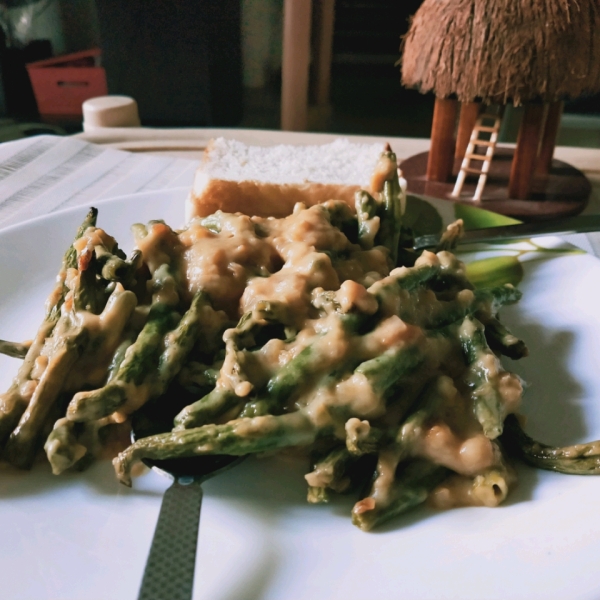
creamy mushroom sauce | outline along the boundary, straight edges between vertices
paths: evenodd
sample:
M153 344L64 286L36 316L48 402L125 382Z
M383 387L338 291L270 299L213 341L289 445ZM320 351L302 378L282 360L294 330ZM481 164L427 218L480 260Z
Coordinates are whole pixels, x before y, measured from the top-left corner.
M465 367L459 345L443 336L430 336L414 323L418 314L426 313L436 300L435 292L424 290L413 296L388 284L406 273L406 267L390 269L387 249L380 247L363 248L351 242L333 222L332 214L342 220L352 217L349 207L332 202L307 208L298 203L290 216L280 219L221 213L191 222L179 233L161 222L153 222L135 239L149 273L147 292L153 300L176 306L180 300L188 303L197 291L205 290L211 302L203 319L203 338L208 350L227 349L216 385L234 391L241 401L262 388L275 373L310 345L317 359L311 362L311 371L287 402L286 411L302 410L319 430L327 430L342 441L348 436L367 437L371 427L398 428L406 444L401 448L392 446L379 452L377 476L370 498L364 499L365 508L389 492L400 456L424 458L455 472L430 494L430 503L441 508L464 505L495 506L504 499L515 476L504 463L497 442L485 435L473 412L466 385L460 379ZM96 341L69 372L66 392L101 386L116 348L123 342L126 326L142 327L149 307L117 283L101 314L77 310L69 328L84 325ZM426 356L426 368L405 386L401 401L391 403L355 368L364 361L403 350L415 350ZM279 307L286 329L286 340L274 337L252 352L239 351L232 345L233 328L222 333L226 323L235 323L243 316L267 304ZM505 415L518 410L522 389L519 378L505 371L495 356L482 356L478 367L496 382ZM442 403L433 417L418 424L400 426L412 402L423 391L426 381L435 381L433 391ZM24 396L30 397L60 350L62 334L58 330L47 340L33 368ZM148 399L150 391L147 385L128 390L127 403L100 424L121 423ZM74 245L80 261L99 244L112 249L116 242L101 229L91 227ZM415 265L440 265L462 269L453 254L424 252ZM378 317L370 331L358 333L346 326L340 316L356 314ZM72 309L77 269L62 274L68 290L62 310L65 315ZM305 477L310 486L327 486L332 474L316 469ZM467 304L473 299L473 291L465 289L456 294L455 302ZM258 435L250 421L237 427L242 435ZM234 409L224 420L238 416Z
M148 226L146 235L135 240L153 277L165 263L176 276L178 292L189 300L198 290L205 290L217 315L234 322L266 301L284 308L289 339L270 338L258 351L234 354L243 371L233 369L226 356L216 384L234 391L242 400L264 385L275 372L311 344L319 358L303 385L291 397L286 410L304 409L318 428L328 428L342 441L350 430L355 435L367 432L371 424L395 426L403 415L396 409L387 410L385 399L373 389L365 376L352 370L363 361L404 348L417 348L426 355L430 379L439 367L442 355L453 372L438 373L436 392L444 398L443 408L414 431L405 432L410 440L409 456L426 458L455 472L429 496L435 506L483 505L494 506L503 500L514 477L503 463L497 443L485 436L473 412L466 387L458 383L465 366L459 348L443 337L426 336L421 328L397 316L398 303L415 302L407 293L386 294L386 285L393 276L401 276L403 267L390 271L387 249L379 247L365 249L351 242L331 221L331 213L340 208L334 202L307 208L297 204L292 215L282 219L253 217L218 212L209 218L193 220L182 232L175 232L159 221ZM505 415L518 409L522 390L519 378L503 370L499 361L484 357L480 366L492 378L497 378ZM372 331L358 335L344 327L338 314L362 313L370 316L379 311L380 317ZM383 495L390 486L385 481L393 477L398 459L390 449L388 462L385 452L380 452L377 483ZM445 252L436 255L426 251L416 264L458 264L454 256ZM414 309L422 312L436 298L432 291L424 291L418 296ZM314 471L305 477L315 487L325 483L328 475ZM457 302L470 302L473 292L467 289L459 292ZM115 321L117 330L123 323L107 314L98 320ZM413 398L424 387L417 381L412 392ZM230 338L231 330L225 332L224 341ZM497 486L493 481L495 473L499 473ZM335 304L335 315L327 304ZM371 496L377 498L377 488Z

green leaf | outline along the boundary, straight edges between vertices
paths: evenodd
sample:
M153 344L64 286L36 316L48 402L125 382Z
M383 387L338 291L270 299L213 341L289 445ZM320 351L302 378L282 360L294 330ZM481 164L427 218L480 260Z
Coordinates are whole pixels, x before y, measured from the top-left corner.
M462 219L464 223L465 229L475 229L521 223L520 221L507 216L482 209L477 207L464 204L456 203L454 206L455 215L457 219Z
M524 274L523 266L516 256L497 256L474 261L466 265L466 271L467 277L476 288L493 287L500 286L508 283L516 286L522 281Z
M415 237L422 235L437 233L441 232L443 228L443 221L441 216L434 206L428 202L408 193L405 213L402 218L402 226L411 230Z

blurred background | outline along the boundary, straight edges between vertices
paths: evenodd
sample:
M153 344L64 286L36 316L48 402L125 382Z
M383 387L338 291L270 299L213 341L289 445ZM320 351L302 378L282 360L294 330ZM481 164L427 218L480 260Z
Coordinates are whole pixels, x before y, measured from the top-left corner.
M142 124L150 126L179 127L209 126L278 129L280 124L283 0L15 0L0 1L0 141L47 131L67 134L81 130L80 99L94 90L133 96L138 102ZM419 8L420 0L335 0L329 103L309 112L308 130L338 133L418 137L429 137L434 97L401 87L398 65L400 40L407 30L409 17ZM566 104L558 144L600 147L600 97L594 97ZM504 141L511 141L517 134L508 117L501 135ZM56 106L61 106L63 113L56 114Z

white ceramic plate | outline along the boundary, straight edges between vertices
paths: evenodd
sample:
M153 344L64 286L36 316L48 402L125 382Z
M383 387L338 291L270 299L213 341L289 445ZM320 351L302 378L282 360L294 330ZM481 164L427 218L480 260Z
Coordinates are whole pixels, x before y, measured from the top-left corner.
M374 533L366 534L352 526L348 517L353 500L347 497L325 506L306 505L302 466L291 459L252 459L205 485L194 598L215 600L428 599L596 599L600 597L600 477L575 477L519 468L520 483L505 505L496 509L468 508L444 512L417 510ZM12 600L130 600L136 597L164 489L169 482L153 472L138 479L131 490L116 483L109 463L98 463L85 473L54 477L43 463L29 473L0 468L0 597ZM529 416L528 433L549 443L565 444L600 437L600 262L589 255L543 256L547 259L525 263L524 301L504 313L506 320L529 344L531 357L509 365L530 383L523 411ZM43 315L43 305L63 254L86 211L79 209L43 218L0 232L0 338L20 340L32 336ZM125 245L132 222L163 218L173 225L182 224L184 189L133 196L101 204L99 223ZM0 356L0 386L6 389L18 366L16 360Z

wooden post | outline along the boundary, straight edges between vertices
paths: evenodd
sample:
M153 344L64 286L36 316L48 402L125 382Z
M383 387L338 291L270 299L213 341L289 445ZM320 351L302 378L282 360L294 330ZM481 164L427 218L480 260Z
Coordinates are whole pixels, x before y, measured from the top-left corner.
M426 180L443 182L447 181L452 172L455 148L455 141L454 137L458 102L453 99L436 98L435 102L431 136L431 145L429 153L426 176Z
M308 104L308 92L312 4L312 0L284 0L284 7L282 77L281 106L281 129L292 131L305 131L307 126Z
M535 172L541 175L547 175L550 171L557 137L563 108L563 102L557 101L548 105L546 115L540 150L537 162Z
M525 109L519 131L516 148L512 162L509 183L509 199L527 199L537 160L543 124L544 110L544 104L530 103L525 105Z
M314 35L315 40L313 58L314 92L313 90L314 101L317 106L326 106L329 102L329 97L331 70L333 40L334 28L334 8L335 0L315 0Z
M466 102L461 104L455 151L455 158L461 160L463 159L479 114L480 108L480 103L476 102Z

